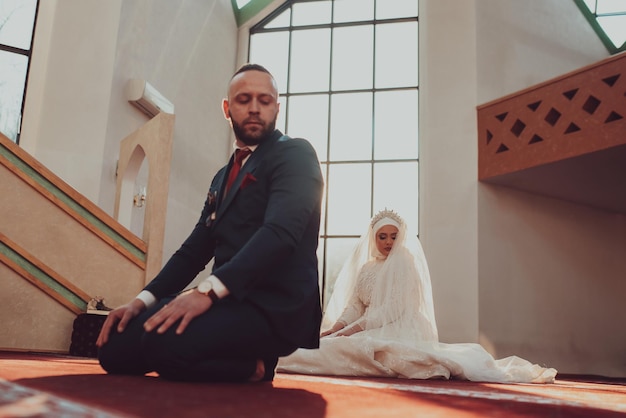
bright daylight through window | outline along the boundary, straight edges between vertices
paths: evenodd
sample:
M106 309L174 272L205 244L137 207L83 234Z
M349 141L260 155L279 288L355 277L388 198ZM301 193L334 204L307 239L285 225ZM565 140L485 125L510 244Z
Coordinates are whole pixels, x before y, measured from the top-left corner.
M609 51L612 54L626 50L626 0L574 0L585 15L594 29L598 34Z
M31 54L33 30L38 2L37 0L1 0L0 5L0 132L18 143L22 116L24 96L29 62Z
M251 29L249 61L265 65L276 77L279 87L281 110L278 127L290 136L307 138L315 146L325 177L326 185L319 254L325 296L332 290L332 283L326 283L327 278L336 278L337 271L373 213L386 207L396 210L417 229L418 219L418 0L311 0L288 2Z

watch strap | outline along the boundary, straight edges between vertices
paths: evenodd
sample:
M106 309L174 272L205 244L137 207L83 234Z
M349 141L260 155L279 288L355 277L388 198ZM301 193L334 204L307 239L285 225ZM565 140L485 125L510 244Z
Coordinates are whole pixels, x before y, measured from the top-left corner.
M195 288L197 292L201 294L209 297L214 303L218 301L220 299L210 283L209 284L210 288L206 291L200 289L204 284L205 283L201 283L200 285Z
M211 289L207 292L207 296L211 299L213 303L217 302L220 299L214 290L215 289Z

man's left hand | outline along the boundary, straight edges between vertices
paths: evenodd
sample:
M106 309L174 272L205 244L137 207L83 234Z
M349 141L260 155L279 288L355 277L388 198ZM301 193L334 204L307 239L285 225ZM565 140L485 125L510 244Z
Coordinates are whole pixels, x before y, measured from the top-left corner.
M176 330L176 334L182 334L192 319L207 311L212 306L213 300L193 289L181 294L164 306L144 323L144 328L148 333L155 329L160 334L165 332L176 322L181 320Z

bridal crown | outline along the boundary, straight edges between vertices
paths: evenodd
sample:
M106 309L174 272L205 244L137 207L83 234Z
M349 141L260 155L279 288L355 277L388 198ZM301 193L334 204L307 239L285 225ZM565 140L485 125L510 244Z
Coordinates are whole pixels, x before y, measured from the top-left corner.
M394 224L395 222L397 227L404 225L404 220L394 211L386 208L378 212L373 218L370 224L370 226L373 230L375 226L379 224L380 221L386 218L392 220Z

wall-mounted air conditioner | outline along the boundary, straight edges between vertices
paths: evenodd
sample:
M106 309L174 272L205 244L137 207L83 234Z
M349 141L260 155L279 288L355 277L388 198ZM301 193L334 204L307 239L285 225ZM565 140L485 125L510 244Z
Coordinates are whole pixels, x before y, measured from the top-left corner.
M160 93L149 83L142 79L130 79L127 85L127 98L129 102L137 107L145 113L151 118L155 116L160 112L174 114L174 105Z

